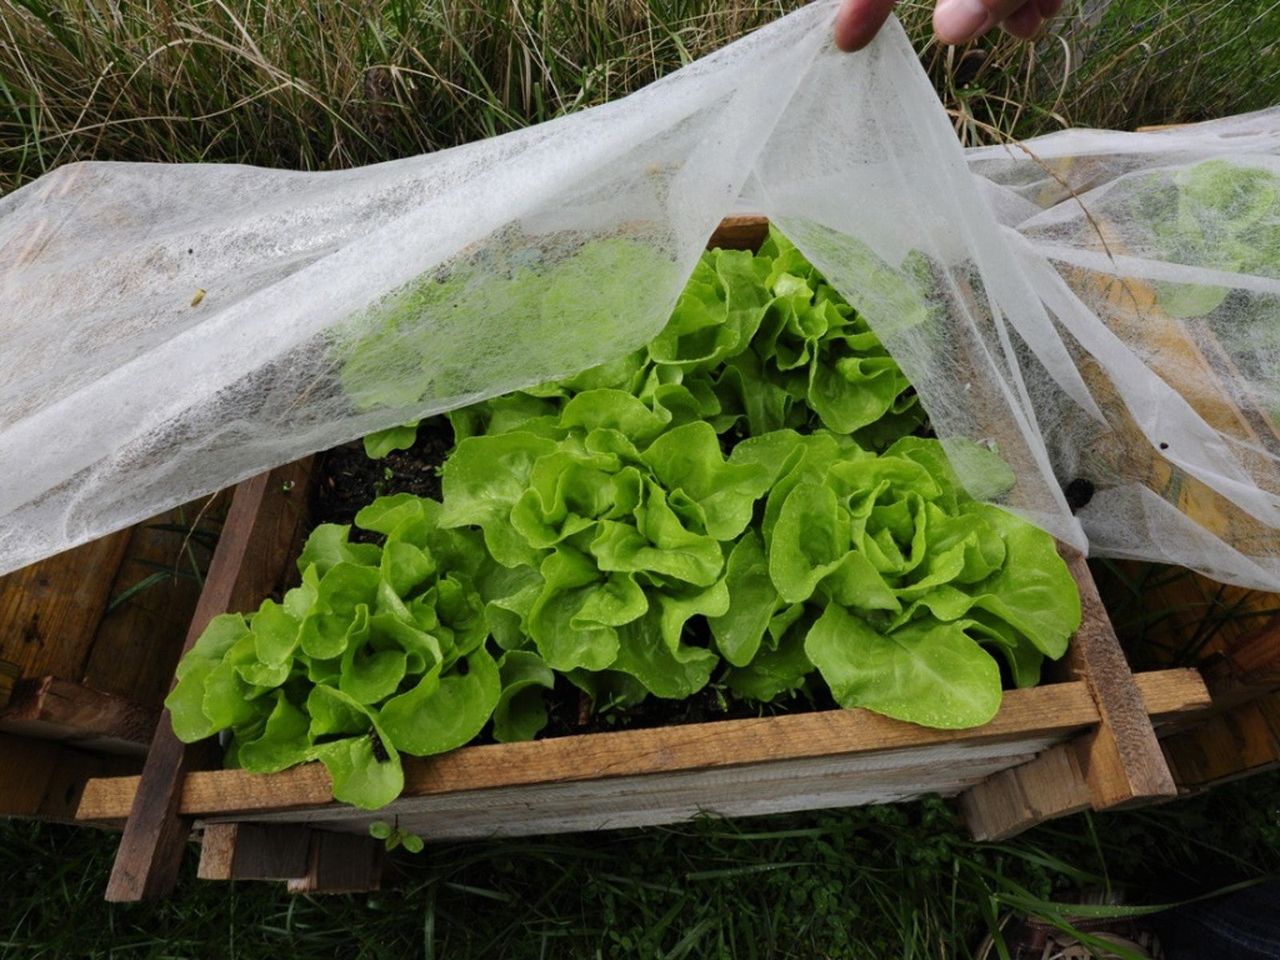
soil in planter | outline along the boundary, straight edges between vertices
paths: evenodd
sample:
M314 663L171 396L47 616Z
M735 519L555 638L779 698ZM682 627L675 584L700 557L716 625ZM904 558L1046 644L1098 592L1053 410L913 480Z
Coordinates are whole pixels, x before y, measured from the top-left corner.
M592 712L589 699L563 676L557 676L556 687L545 696L549 722L538 737L543 738L752 718L839 709L827 688L819 681L810 685L815 688L811 695L799 692L789 697L780 697L769 703L749 702L737 699L715 681L685 700L671 700L652 697L633 707ZM478 742L489 742L488 731Z
M406 450L395 450L382 460L371 460L365 453L362 440L332 448L318 455L311 499L311 516L314 524L329 523L350 524L359 510L380 496L404 492L441 500L440 468L453 446L453 430L446 417L433 417L420 423L414 445ZM352 541L370 541L378 539L376 535L352 529Z

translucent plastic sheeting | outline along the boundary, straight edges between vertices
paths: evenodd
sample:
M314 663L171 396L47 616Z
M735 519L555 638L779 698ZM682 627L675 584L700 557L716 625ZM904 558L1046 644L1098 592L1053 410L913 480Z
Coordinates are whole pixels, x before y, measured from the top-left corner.
M60 168L0 202L0 573L74 545L289 460L381 429L582 369L634 349L659 331L720 217L745 207L771 216L871 323L916 386L938 434L990 443L1014 466L1018 484L999 500L1076 546L1114 555L1176 561L1238 583L1280 589L1275 413L1277 377L1278 114L1258 115L1177 134L1070 133L1018 147L963 152L902 30L892 22L867 51L847 56L832 47L833 0L805 8L625 99L526 130L436 154L339 173L295 173L235 166L86 163Z

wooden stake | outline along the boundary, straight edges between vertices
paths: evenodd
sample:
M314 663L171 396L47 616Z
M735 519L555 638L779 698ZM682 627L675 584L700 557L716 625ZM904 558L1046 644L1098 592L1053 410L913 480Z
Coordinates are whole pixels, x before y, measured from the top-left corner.
M277 590L305 518L310 457L238 484L182 653L186 654L214 616L229 611L255 609L263 599ZM162 896L174 887L192 822L178 813L182 784L187 770L218 765L219 751L211 741L194 750L176 738L166 709L162 714L137 789L106 892L108 902L130 902Z

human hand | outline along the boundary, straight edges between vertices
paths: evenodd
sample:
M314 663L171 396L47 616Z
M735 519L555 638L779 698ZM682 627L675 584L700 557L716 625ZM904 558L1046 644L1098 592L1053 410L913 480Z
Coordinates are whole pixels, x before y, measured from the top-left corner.
M958 44L972 40L998 25L1016 37L1029 40L1037 33L1044 22L1055 15L1063 5L1063 0L937 0L933 19L934 31L940 41L949 44ZM835 41L840 50L855 51L866 46L883 25L897 0L843 0L835 21Z

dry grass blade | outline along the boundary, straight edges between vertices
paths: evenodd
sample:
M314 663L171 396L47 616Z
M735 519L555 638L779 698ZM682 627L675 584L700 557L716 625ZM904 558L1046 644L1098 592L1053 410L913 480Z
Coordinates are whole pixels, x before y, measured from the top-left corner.
M303 169L348 167L428 151L499 133L619 97L801 5L803 0L562 0L440 0L333 0L307 5L274 0L147 0L126 4L103 0L58 5L50 0L0 0L0 190L12 189L61 163L84 159L243 162ZM897 8L965 143L992 142L991 130L1015 139L1067 125L1119 126L1200 119L1280 101L1280 68L1259 75L1258 64L1279 63L1280 0L1241 0L1228 4L1197 0L1113 0L1099 17L1097 2L1074 0L1058 21L1058 34L1027 46L1000 32L967 47L947 48L934 43L929 32L931 2L910 0Z

